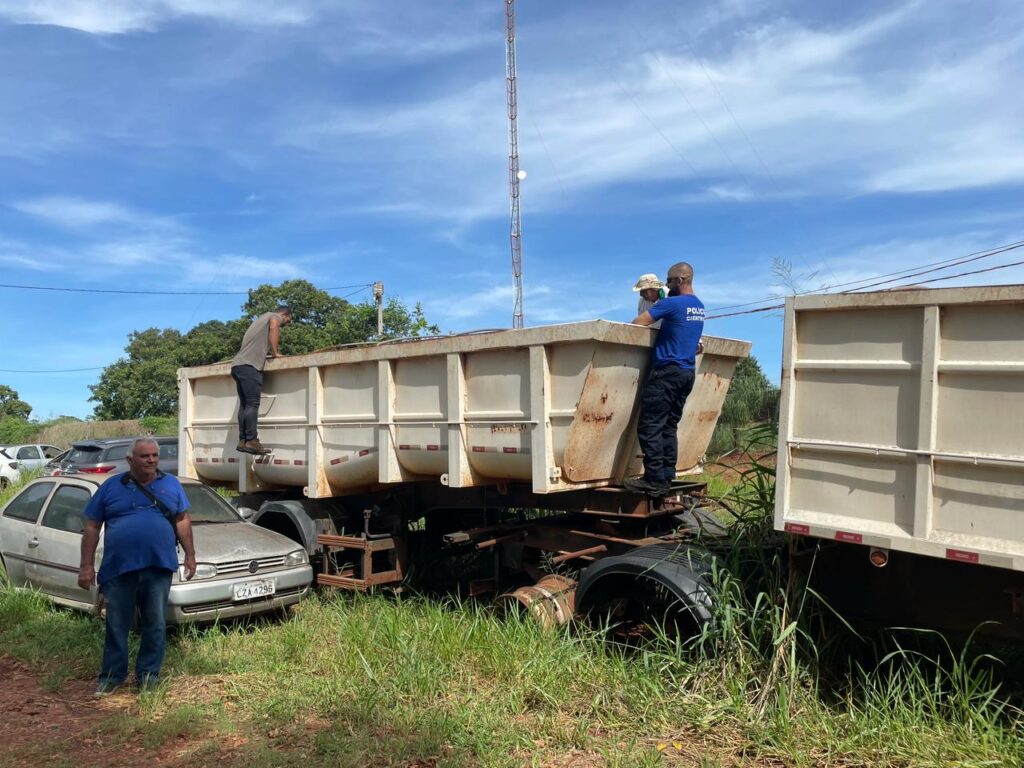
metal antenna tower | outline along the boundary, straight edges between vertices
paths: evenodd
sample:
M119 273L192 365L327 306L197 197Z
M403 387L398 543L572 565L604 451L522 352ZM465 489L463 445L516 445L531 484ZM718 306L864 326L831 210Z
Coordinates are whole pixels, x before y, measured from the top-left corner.
M522 328L524 324L523 299L520 192L520 181L526 174L520 170L519 163L517 116L517 94L515 28L515 0L505 0L506 10L505 28L506 34L506 81L509 135L509 188L511 212L510 217L510 240L512 263L514 299L513 318L513 328Z

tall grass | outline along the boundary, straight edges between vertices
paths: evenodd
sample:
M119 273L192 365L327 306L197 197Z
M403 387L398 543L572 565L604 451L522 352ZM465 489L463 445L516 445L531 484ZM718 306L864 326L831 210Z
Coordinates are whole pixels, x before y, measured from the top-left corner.
M771 465L755 461L721 500L721 514L732 519L730 542L705 542L717 555L715 624L694 641L665 637L641 648L620 649L583 626L545 632L532 623L497 616L486 607L449 600L328 593L303 602L290 619L180 630L172 634L163 689L107 727L107 738L142 741L148 746L187 736L200 764L262 766L467 765L658 765L671 759L697 765L1015 765L1024 763L1020 713L1006 703L986 657L960 650L935 657L900 649L870 666L847 663L818 626L828 612L804 583L786 569L787 551L769 524L774 490ZM95 675L102 645L102 627L92 619L52 609L36 597L0 589L0 643L5 653L31 662L58 684L63 677ZM229 737L243 745L225 754L220 747Z

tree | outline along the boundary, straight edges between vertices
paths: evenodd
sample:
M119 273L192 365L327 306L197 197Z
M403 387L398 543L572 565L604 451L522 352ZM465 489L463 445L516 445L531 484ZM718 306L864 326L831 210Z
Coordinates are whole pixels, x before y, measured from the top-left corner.
M238 350L242 337L254 318L283 304L292 310L294 322L281 331L280 351L287 355L301 354L339 345L376 340L376 307L368 303L354 305L317 288L305 280L291 280L276 286L265 284L251 290L241 308L242 316L227 322L216 320L201 323L184 334L174 329L149 329L131 333L125 351L127 355L104 369L97 384L90 386L95 415L103 419L126 419L173 415L178 411L176 369L230 360ZM383 310L384 338L397 338L439 333L438 327L428 323L419 304L410 309L393 297Z
M709 455L721 454L734 448L740 443L739 432L756 424L777 421L779 389L770 383L755 357L751 356L739 361L736 368L714 433L708 451Z
M132 419L173 413L177 406L177 387L176 374L182 350L182 336L178 330L150 328L143 331L132 332L125 350L128 355L127 359L122 358L104 369L97 384L89 386L92 392L90 400L96 402L95 415L102 419Z
M11 417L22 420L28 420L32 410L31 405L20 399L17 391L10 387L5 385L0 385L0 418L5 417Z

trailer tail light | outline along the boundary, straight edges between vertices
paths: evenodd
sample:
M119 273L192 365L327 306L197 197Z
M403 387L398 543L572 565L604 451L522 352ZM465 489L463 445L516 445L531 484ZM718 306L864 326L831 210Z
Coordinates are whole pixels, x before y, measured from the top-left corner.
M114 470L117 466L113 465L102 465L95 467L81 467L78 471L82 473L99 474L104 474Z
M885 567L887 565L889 557L889 553L887 549L875 547L871 547L869 554L869 559L872 565L879 568Z

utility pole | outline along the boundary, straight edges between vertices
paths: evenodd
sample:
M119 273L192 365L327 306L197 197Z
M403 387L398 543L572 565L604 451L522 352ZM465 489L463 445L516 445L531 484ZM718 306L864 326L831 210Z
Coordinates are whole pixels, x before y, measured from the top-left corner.
M377 308L377 339L380 340L383 334L383 307L384 285L382 281L375 281L372 287L372 295Z
M510 239L514 293L513 328L522 328L524 324L521 233L520 194L520 181L526 177L526 173L519 168L517 117L517 94L515 28L515 0L505 0L506 20L505 24L506 38L506 82L509 134L509 188L511 212L510 217Z

